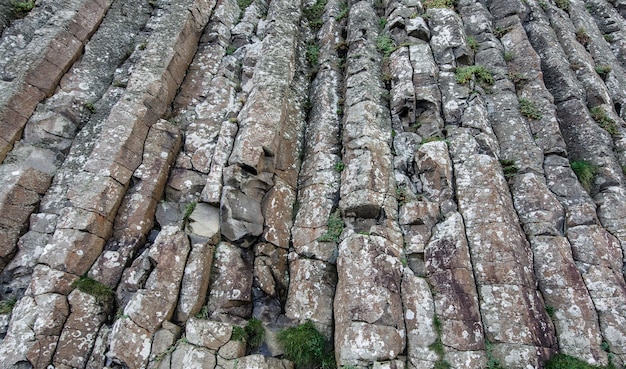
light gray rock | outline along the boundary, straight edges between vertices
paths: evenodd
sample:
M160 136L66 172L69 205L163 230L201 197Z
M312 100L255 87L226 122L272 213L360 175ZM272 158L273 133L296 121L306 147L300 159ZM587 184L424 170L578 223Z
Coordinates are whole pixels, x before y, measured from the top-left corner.
M197 319L192 317L187 322L185 331L185 335L189 343L198 346L203 346L212 350L218 350L230 340L233 328L232 325L226 323L207 321L209 320Z
M331 265L322 261L303 258L298 258L290 262L290 276L289 291L286 304L286 312L287 317L300 322L304 322L309 320L324 328L320 330L330 337L332 331L333 317L333 303L337 281L337 276L335 268Z
M401 280L400 248L383 237L354 234L340 243L337 264L338 279L334 304L336 353L338 365L365 365L370 362L394 359L404 350L405 334L400 290ZM358 279L353 277L363 268L373 272Z
M192 367L196 367L200 369L210 369L215 368L216 362L215 354L206 348L194 346L186 343L182 343L177 346L175 351L171 354L171 369L182 369Z
M219 209L210 205L203 203L198 203L189 217L189 222L188 227L189 231L197 235L208 239L210 244L215 244L219 242L220 228L220 222Z

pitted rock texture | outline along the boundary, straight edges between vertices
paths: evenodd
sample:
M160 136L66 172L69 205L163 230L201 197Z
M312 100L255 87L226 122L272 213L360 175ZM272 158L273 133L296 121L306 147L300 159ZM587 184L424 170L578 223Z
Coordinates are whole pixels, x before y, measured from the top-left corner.
M281 331L310 321L326 340L324 365L348 368L540 368L560 353L595 366L621 368L626 364L626 4L620 0L38 0L0 4L0 368L297 369L301 367L280 343Z

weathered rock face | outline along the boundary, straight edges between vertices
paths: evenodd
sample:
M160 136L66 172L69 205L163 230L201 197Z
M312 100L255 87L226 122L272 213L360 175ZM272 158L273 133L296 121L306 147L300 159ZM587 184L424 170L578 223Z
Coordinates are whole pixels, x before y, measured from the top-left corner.
M292 369L296 366L278 338L281 330L311 321L326 339L325 358L340 367L369 368L542 368L558 352L599 367L626 365L626 1L463 0L446 2L427 0L39 0L0 4L0 358L0 368Z

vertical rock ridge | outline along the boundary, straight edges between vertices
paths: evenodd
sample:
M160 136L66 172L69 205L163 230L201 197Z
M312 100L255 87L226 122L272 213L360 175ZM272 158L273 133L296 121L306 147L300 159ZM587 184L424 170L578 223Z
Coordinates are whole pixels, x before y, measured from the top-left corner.
M341 181L339 207L348 226L338 247L337 269L338 279L334 305L336 358L338 365L368 366L378 362L394 362L405 349L406 333L403 318L401 289L402 277L402 243L397 222L397 205L393 192L395 187L392 170L391 139L391 124L388 107L383 97L384 88L382 84L380 64L382 56L376 48L382 36L378 26L379 18L370 2L362 1L351 5L349 10L346 42L348 50L346 58L345 83L345 103L342 134L344 168ZM353 278L358 270L369 270L369 275ZM352 182L350 178L361 178Z

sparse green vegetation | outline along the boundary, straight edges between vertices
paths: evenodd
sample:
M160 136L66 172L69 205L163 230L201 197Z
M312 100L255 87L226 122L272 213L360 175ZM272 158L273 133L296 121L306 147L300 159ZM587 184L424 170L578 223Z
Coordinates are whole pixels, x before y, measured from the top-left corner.
M500 363L498 359L493 356L493 348L491 344L487 339L485 343L487 358L487 364L486 369L505 369Z
M604 80L608 75L608 73L612 70L611 66L607 65L597 65L595 68L596 73Z
M376 46L377 48L385 58L389 57L389 56L392 52L396 50L396 46L394 42L389 35L383 34L382 34L377 37L376 42Z
M306 58L309 63L311 67L316 68L318 64L319 54L320 50L318 45L313 43L307 45L306 54Z
M265 329L261 321L256 318L252 318L243 329L246 335L246 340L248 344L249 349L253 351L259 348L263 343L265 339Z
M319 368L326 369L335 368L335 361L333 352L327 349L331 346L325 338L315 327L311 321L307 321L306 323L280 331L277 337L278 341L283 349L285 354L285 358L292 361L298 369L309 368Z
M501 159L500 162L504 175L505 178L508 179L514 177L517 172L518 172L519 168L515 165L515 161L510 159Z
M546 312L552 319L554 317L555 311L553 307L548 305L545 306Z
M246 341L247 339L247 335L245 329L239 326L234 326L232 332L231 336L231 340L238 341Z
M196 317L194 318L203 319L208 319L209 315L209 307L206 305L204 305L199 312L194 315Z
M235 325L233 328L230 339L234 341L245 342L247 346L249 352L254 352L262 345L265 340L265 329L261 321L257 318L253 318L247 322L246 326L243 327Z
M496 27L493 32L493 33L496 37L500 38L503 36L511 30L512 30L512 27Z
M379 28L380 30L384 30L385 26L386 26L388 21L387 18L383 17L382 16L379 20Z
M225 53L227 55L231 55L238 49L234 46L230 45L226 48Z
M508 76L511 81L515 84L516 89L520 89L526 82L528 80L523 74L519 73L509 73Z
M86 102L85 104L84 102L84 107L90 114L94 114L96 111L96 110L95 106L93 102Z
M335 171L339 173L340 173L345 169L345 165L342 161L339 161L335 164L334 169Z
M160 362L166 357L174 352L178 346L182 343L188 343L188 340L184 336L180 338L176 341L176 342L154 358L155 362Z
M400 186L396 187L396 196L395 196L400 206L404 204L408 201L409 197L408 198L409 191L405 184Z
M422 145L431 142L443 141L445 140L441 137L437 136L435 136L431 137L425 138L421 140L420 145Z
M457 2L457 0L425 0L421 3L425 9L436 8L448 8L453 9Z
M514 53L508 51L503 53L503 57L506 62L512 61L514 58Z
M303 13L306 18L309 22L310 27L316 32L322 27L323 23L322 17L324 13L325 5L326 7L327 0L317 0L315 4L310 7L304 9Z
M76 280L72 283L72 287L77 289L81 291L94 297L98 303L104 303L108 301L113 298L113 291L107 286L97 281L92 278L85 276L83 276Z
M609 364L608 366L603 366L603 367L591 365L583 361L573 357L565 354L559 353L548 360L545 365L545 369L613 369L615 368L613 364Z
M474 51L477 51L479 47L479 44L475 38L471 36L468 36L467 39L467 43L470 48Z
M327 223L328 228L327 232L318 238L318 241L323 242L330 242L332 241L337 242L340 236L343 231L345 225L338 211L330 216Z
M434 343L429 346L429 348L438 355L438 359L435 363L434 368L437 369L448 369L452 366L444 359L445 351L444 346L441 340L442 330L442 325L440 320L436 314L433 318L433 326L437 334L437 339Z
M14 298L10 298L12 299L5 300L0 302L0 315L3 314L10 314L13 310L14 307L16 303L16 299Z
M584 27L579 27L575 32L576 39L581 45L585 46L590 40L590 38L586 31Z
M480 83L488 85L492 85L494 82L493 76L489 70L482 66L468 66L464 67L460 67L456 68L455 75L457 83L462 84L468 84L473 78Z
M525 98L521 98L518 100L519 104L519 109L520 113L528 118L537 120L542 118L542 115L535 105L531 100Z
M124 319L128 318L128 315L124 314L124 310L121 306L116 312L114 318L115 320Z
M251 4L253 0L237 0L237 3L241 11L245 11L246 8Z
M188 224L189 220L190 217L194 210L197 205L197 201L192 201L185 206L185 210L183 216L183 229Z
M590 113L592 117L602 128L606 130L609 134L614 135L618 134L618 129L617 125L615 121L609 117L605 110L601 106L597 106L590 109Z
M609 42L613 42L614 40L614 36L611 34L604 34L603 36L605 40L605 41Z
M20 18L25 16L34 8L35 4L35 0L28 0L26 1L14 1L10 4L12 5L12 10L16 18Z
M570 162L570 166L576 175L579 181L582 185L588 192L590 188L592 183L592 182L599 170L597 166L587 161L583 160L579 160Z
M126 88L127 86L127 82L120 81L118 80L114 80L112 84L113 87L122 88Z
M544 0L540 0L539 3L540 7L544 10L546 10L548 5L546 1Z
M568 12L570 7L570 1L568 0L555 0L555 2L556 6L565 11Z
M343 2L339 5L340 11L336 18L336 21L339 21L347 17L349 13L349 7L347 2Z

